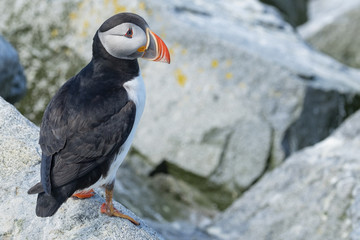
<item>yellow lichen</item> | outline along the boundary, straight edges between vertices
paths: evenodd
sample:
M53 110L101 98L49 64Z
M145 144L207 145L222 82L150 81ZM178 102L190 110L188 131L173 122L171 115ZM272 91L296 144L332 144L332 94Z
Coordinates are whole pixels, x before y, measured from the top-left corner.
M185 86L187 79L187 78L183 73L181 70L181 68L180 70L179 68L175 70L175 76L178 84L183 87L184 86Z
M83 23L83 28L84 30L88 28L89 26L90 25L88 20L85 20Z
M65 55L70 56L71 55L71 51L68 49L67 49L64 51Z
M126 7L122 5L119 4L117 0L113 0L112 3L114 9L114 13L124 12L126 11Z
M227 72L225 76L226 79L232 79L233 78L233 74L231 72Z
M71 12L69 15L70 20L75 20L77 18L77 14L75 12Z
M170 55L174 55L175 51L173 48L169 48Z
M51 37L54 38L57 36L58 36L59 33L57 29L53 29L51 32Z
M213 61L212 59L211 65L213 68L217 68L219 64L218 60L214 59Z
M85 3L83 3L87 1L81 1L83 2L79 2L78 5L78 9L84 8L83 7Z
M139 5L139 9L141 10L145 10L146 8L146 6L144 2L140 2Z

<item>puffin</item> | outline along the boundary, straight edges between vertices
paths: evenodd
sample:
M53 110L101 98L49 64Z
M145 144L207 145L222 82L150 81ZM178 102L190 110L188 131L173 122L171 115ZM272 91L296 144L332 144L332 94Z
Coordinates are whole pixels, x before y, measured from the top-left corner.
M112 203L113 191L116 173L128 152L145 106L145 85L139 70L138 57L159 62L170 63L170 53L164 41L150 29L146 21L137 14L125 12L116 14L108 19L102 24L93 37L92 54L92 59L78 74L67 80L50 101L44 113L40 127L39 143L42 150L40 173L41 181L28 190L28 194L37 194L36 215L40 217L52 217L60 207L68 198L73 197L82 199L92 197L95 193L93 189L99 187L105 188L105 201L100 208L100 212L107 215L127 219L139 226L139 222L117 210Z

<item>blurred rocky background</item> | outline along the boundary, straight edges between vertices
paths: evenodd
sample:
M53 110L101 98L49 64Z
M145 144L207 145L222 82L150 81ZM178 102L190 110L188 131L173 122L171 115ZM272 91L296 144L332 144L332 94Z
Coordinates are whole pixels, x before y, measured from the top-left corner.
M0 73L0 87L3 75L11 84L5 89L16 89L15 97L8 97L10 90L0 92L5 99L13 103L24 94L25 78L22 72L22 64L27 80L27 94L14 105L25 116L39 126L44 108L57 90L67 79L77 73L91 58L92 37L102 22L114 14L124 11L136 12L145 18L153 30L161 35L170 50L172 63L168 65L139 60L147 89L147 105L130 155L118 172L115 198L167 239L360 239L359 211L360 133L359 111L360 103L359 38L358 15L360 0L228 0L224 1L156 0L141 1L103 0L47 0L3 0L0 4ZM9 236L19 231L16 224L0 232L0 236ZM8 147L0 137L1 151L6 152ZM21 65L13 48L3 38L10 42L18 52Z
M20 63L18 55L16 51L10 43L0 36L0 95L10 103L14 103L19 100L25 95L26 89L26 79L24 73L23 68Z

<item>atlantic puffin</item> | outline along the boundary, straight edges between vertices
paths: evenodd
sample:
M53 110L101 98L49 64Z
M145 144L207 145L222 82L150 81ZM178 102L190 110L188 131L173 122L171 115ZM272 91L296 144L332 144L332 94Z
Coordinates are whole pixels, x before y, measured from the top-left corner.
M54 215L59 208L69 197L86 198L94 195L93 188L101 186L105 188L106 202L101 206L100 211L105 214L128 219L135 224L140 224L132 218L119 212L114 208L112 199L115 177L117 171L129 150L145 104L145 88L138 64L138 58L170 63L170 55L167 47L160 37L150 30L149 26L143 18L133 13L119 13L106 20L97 31L93 39L92 51L93 55L90 63L61 87L49 103L44 113L41 125L39 142L42 152L40 173L41 181L28 190L28 194L38 194L36 208L36 215L40 217L48 217Z

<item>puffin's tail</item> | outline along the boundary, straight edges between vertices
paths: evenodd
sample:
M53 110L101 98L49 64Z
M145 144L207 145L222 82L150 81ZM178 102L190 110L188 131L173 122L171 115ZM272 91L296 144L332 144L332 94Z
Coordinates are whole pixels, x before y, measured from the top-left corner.
M44 192L43 188L41 183L38 183L30 189L28 190L28 194L38 194L36 209L36 215L40 217L49 217L55 214L56 212L59 208L75 191L74 185L72 184L65 185L61 187L57 188L52 191L51 195Z
M40 217L49 217L55 214L56 212L62 204L66 199L63 201L56 199L55 197L44 192L38 194L36 209L36 215Z

